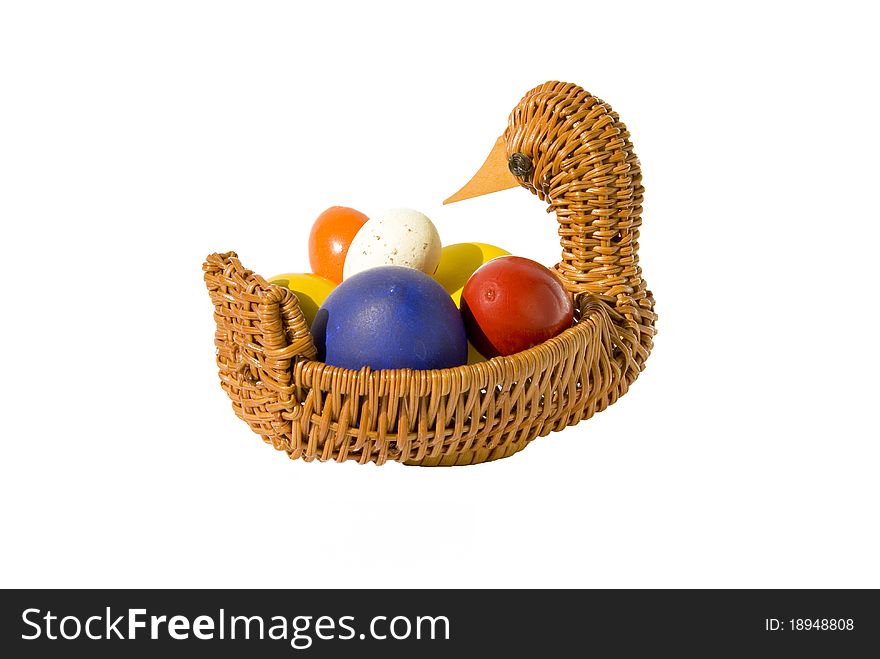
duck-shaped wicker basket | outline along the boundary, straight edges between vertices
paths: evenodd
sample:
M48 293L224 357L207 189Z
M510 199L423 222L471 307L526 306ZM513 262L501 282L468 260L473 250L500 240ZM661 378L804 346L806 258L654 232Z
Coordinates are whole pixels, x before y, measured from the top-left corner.
M508 127L480 172L448 202L519 184L549 203L558 220L563 256L554 269L575 299L575 324L558 336L525 351L475 364L440 370L347 370L315 361L316 351L295 295L244 268L234 252L208 256L203 274L215 308L217 360L221 383L237 414L265 441L294 458L382 463L390 460L425 466L473 464L507 457L523 449L534 438L576 424L614 403L638 376L652 348L655 320L653 296L646 288L638 262L638 242L643 191L640 168L626 128L608 104L571 83L548 82L529 91L510 114Z

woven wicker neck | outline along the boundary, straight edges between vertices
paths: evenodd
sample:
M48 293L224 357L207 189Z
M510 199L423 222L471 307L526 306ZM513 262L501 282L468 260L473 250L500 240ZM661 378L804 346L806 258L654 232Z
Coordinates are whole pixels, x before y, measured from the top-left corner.
M505 136L509 155L518 153L528 158L532 166L527 176L521 178L522 185L549 203L548 212L554 211L558 220L562 257L556 268L572 291L586 291L608 298L633 295L643 286L638 261L638 229L641 223L642 188L640 167L625 126L610 106L572 83L548 82L528 92L511 114Z

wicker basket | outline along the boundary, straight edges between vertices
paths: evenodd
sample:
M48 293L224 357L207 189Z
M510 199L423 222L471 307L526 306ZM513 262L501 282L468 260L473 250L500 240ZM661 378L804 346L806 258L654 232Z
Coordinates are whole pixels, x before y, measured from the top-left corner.
M554 268L574 297L576 324L555 338L520 353L472 365L432 371L343 369L315 361L316 351L295 295L244 268L234 252L210 255L202 268L215 310L217 359L220 379L237 415L268 443L294 458L383 463L389 460L424 466L473 464L511 456L535 438L583 421L616 401L637 377L651 351L655 327L654 301L641 276L637 255L642 195L640 168L626 128L608 104L570 83L548 82L528 92L513 111L503 141L518 183L549 203L548 211L556 211L563 258Z

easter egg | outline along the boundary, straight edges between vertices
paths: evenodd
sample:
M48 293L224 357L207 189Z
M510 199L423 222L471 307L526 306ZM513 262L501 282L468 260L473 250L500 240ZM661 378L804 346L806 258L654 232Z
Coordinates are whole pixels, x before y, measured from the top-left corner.
M268 280L269 282L289 289L296 295L307 324L311 325L319 308L326 298L336 286L335 282L312 273L293 273L275 276Z
M447 291L452 297L457 306L460 306L461 291L470 277L481 265L498 256L509 255L507 251L492 245L475 242L448 245L442 248L439 264L433 276Z
M420 212L409 209L391 209L368 220L354 238L345 260L343 275L343 279L373 267L388 265L402 266L419 270L428 274L433 274L440 260L441 242L436 228L429 218Z
M312 328L312 333L318 353L318 359L334 366L356 370L366 366L376 369L435 369L459 366L466 362L468 354L467 338L460 313L445 290L426 273L400 266L381 266L358 273L343 281L327 298L319 310Z
M471 365L487 361L486 357L479 353L470 341L468 341L468 353L467 364Z
M316 274L338 283L342 281L344 263L352 241L358 232L368 220L367 216L356 210L348 207L334 206L321 213L315 221L310 232L308 248L311 269Z
M461 311L470 340L478 351L487 357L513 354L544 342L571 326L573 322L573 300L561 283L549 269L532 260L516 256L501 256L490 261L476 270L463 289L461 300Z

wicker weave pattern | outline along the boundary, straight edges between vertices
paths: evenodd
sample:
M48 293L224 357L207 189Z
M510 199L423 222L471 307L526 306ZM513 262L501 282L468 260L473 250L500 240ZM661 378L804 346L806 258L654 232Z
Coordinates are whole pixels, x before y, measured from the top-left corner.
M434 371L350 371L314 361L315 350L294 294L243 268L234 252L210 255L202 269L215 308L217 357L221 382L238 416L266 441L294 458L384 463L389 460L424 466L480 463L512 455L534 439L586 419L616 401L636 378L650 352L654 330L653 298L644 286L637 258L642 193L639 166L624 126L607 105L573 84L549 82L530 91L512 112L505 136L509 153L520 152L530 157L535 167L523 185L548 202L557 215L564 256L556 268L575 298L576 325L543 344L509 357L498 357L484 363Z
M640 163L633 150L628 130L608 104L571 83L547 82L528 92L511 114L505 136L509 153L522 153L532 159L533 171L523 185L540 198L549 202L548 212L556 212L563 258L555 267L572 292L590 291L616 307L639 340L633 347L640 363L644 363L652 347L655 319L653 298L647 289L638 264L638 242L644 189L641 183Z

